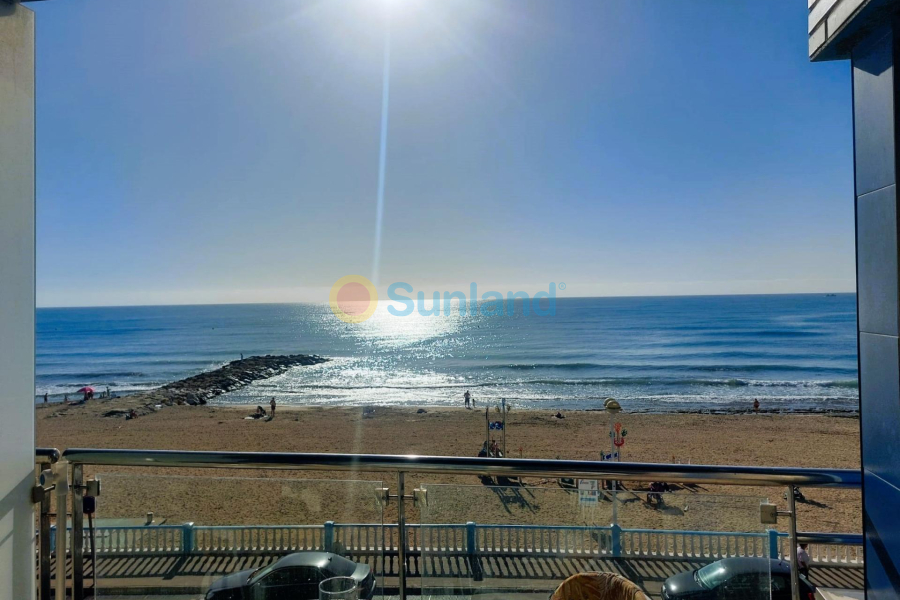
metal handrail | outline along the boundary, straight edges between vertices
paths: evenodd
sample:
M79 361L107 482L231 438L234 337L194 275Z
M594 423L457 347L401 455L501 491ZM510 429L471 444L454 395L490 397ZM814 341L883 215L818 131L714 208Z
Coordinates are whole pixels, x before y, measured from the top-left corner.
M797 539L798 543L807 543L829 545L856 545L863 546L865 537L861 534L839 533L803 532L797 532Z
M59 461L61 455L58 449L54 448L36 448L35 453L35 462L39 464L53 464Z
M310 453L280 453L106 449L72 449L65 450L62 457L74 465L214 468L249 468L348 471L389 471L411 473L436 473L462 475L561 477L607 479L634 481L664 481L684 483L754 486L786 486L856 488L861 486L860 470L845 469L704 465L686 465L568 460L474 458L437 456Z

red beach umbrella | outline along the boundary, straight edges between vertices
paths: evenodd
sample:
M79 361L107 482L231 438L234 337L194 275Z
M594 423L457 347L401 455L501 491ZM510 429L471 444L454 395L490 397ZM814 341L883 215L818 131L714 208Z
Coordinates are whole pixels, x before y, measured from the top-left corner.
M76 391L78 392L75 393L92 393L95 391L94 388L89 386L86 386Z

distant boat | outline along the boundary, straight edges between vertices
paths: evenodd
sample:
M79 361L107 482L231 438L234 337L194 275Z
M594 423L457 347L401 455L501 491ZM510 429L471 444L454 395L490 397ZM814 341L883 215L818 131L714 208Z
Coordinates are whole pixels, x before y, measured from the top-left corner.
M829 293L824 295L827 297L835 297L838 295L834 293Z

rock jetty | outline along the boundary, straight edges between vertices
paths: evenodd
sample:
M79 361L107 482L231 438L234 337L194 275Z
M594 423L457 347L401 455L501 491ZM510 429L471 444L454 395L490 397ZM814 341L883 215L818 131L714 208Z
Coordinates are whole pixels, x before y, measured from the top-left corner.
M106 411L102 415L107 417L128 416L138 416L156 411L158 406L185 405L204 405L209 400L225 393L239 389L255 381L266 379L283 373L296 366L307 366L325 362L329 359L316 355L267 355L250 357L233 361L217 369L167 384L154 390L124 397L116 401L117 408Z

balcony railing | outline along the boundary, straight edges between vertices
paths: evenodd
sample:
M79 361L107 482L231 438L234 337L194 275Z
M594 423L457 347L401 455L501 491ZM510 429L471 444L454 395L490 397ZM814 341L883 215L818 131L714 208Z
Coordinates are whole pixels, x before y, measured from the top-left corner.
M648 557L660 560L694 558L713 560L728 556L784 556L795 562L798 540L812 542L811 553L815 565L861 565L860 535L796 533L793 487L860 488L861 478L857 470L699 465L679 465L520 459L375 455L71 449L64 453L56 470L69 470L72 487L72 523L70 544L56 542L57 551L71 552L73 597L77 600L84 598L84 556L89 545L85 535L83 503L85 493L84 466L244 468L309 471L394 472L397 478L396 494L385 491L384 498L398 501L398 523L345 524L328 522L317 525L283 526L242 526L174 525L99 527L93 532L97 556L113 554L276 554L303 550L339 548L352 555L396 555L399 596L406 598L407 563L411 556L438 555L482 556L487 555ZM422 525L406 523L406 504L426 497L405 492L405 475L419 473L515 477L570 478L756 486L787 486L789 529L785 532L745 533L620 528L617 524L607 527L457 523ZM49 462L59 455L41 450L38 459ZM48 541L41 552L43 566L45 550L53 545Z
M433 524L423 529L419 524L407 524L407 556L414 556L426 552L444 555L550 556L557 557L601 556L715 560L734 556L781 557L788 555L788 533L772 530L762 533L747 533L712 531L693 531L605 527L483 524L471 522L464 524ZM195 524L143 526L104 526L95 529L93 540L98 557L173 555L193 556L232 555L274 555L302 551L333 551L338 548L354 556L398 555L398 524L344 524L327 522L320 525L278 525L200 526ZM798 533L798 542L808 542L811 566L863 566L862 535L856 534ZM52 548L56 537L56 528L51 527L50 543ZM83 542L83 552L89 551L90 541L86 535Z

